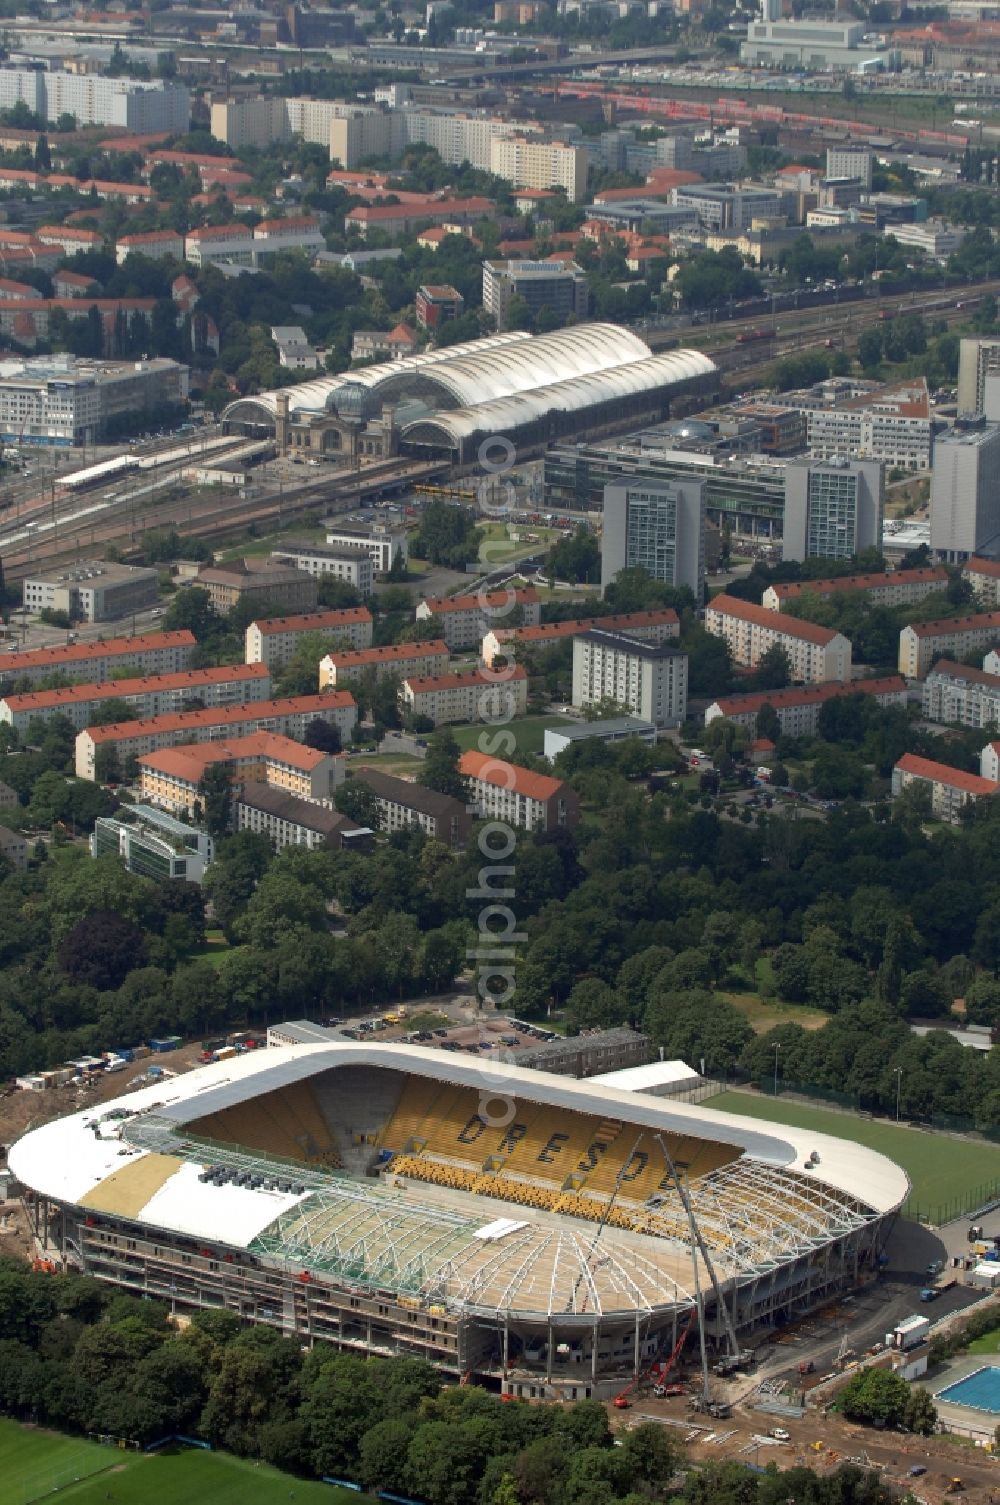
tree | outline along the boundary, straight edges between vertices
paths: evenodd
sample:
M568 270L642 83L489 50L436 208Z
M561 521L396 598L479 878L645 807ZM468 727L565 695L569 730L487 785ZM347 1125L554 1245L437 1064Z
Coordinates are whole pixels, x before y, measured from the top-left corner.
M100 704L88 717L88 725L100 727L138 719L135 711L125 699L115 697Z
M86 915L72 928L59 945L56 955L60 969L75 982L106 990L118 988L132 970L144 966L147 958L146 940L142 930L120 914L97 910Z
M781 726L780 719L776 710L769 702L765 702L757 713L756 728L756 734L758 738L771 740L776 742L781 734Z
M361 826L374 830L379 828L379 808L378 799L374 792L363 782L363 774L346 781L335 790L334 800L337 810Z
M786 650L777 643L766 650L759 660L752 679L754 689L766 691L783 689L789 685L792 677L791 664Z
M229 768L224 761L207 763L196 788L204 814L204 824L209 835L216 839L223 837L230 829L232 817L232 784Z
M341 735L338 727L318 716L306 725L301 739L306 746L330 755L340 754L342 747Z
M464 780L458 771L458 765L461 749L450 727L442 727L437 729L430 739L419 781L424 786L463 801L468 798Z
M176 592L162 619L164 631L189 630L198 642L202 642L220 629L221 619L212 607L208 591L202 587L193 586Z

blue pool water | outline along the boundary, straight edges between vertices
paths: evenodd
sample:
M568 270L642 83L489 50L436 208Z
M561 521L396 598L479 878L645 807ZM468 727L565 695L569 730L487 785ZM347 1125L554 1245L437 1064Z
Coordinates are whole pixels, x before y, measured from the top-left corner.
M937 1399L1000 1415L1000 1367L984 1366L963 1379L952 1384L936 1394Z

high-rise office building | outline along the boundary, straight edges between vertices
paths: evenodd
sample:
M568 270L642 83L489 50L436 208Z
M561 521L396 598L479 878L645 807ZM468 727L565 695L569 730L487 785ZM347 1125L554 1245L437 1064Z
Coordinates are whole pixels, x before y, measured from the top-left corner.
M959 418L969 418L985 412L985 385L988 374L1000 372L1000 337L987 338L971 337L961 339L957 391L957 413Z
M783 545L783 559L799 561L812 557L849 559L862 550L881 545L884 498L884 468L881 462L836 459L828 461L790 460L785 473L785 507Z
M483 284L482 293L484 310L493 316L499 330L506 330L509 307L515 298L522 299L533 314L547 307L562 315L572 313L578 318L586 318L589 306L589 290L585 273L576 263L537 261L488 261L483 261Z
M948 562L962 562L1000 540L1000 426L980 420L961 425L938 438L935 445L930 504L931 546L934 553Z
M705 482L693 480L680 482L654 482L638 480L607 485L604 489L601 584L604 590L622 569L641 566L654 578L672 586L689 586L699 606L703 598L705 578L705 533L706 519Z
M866 190L871 190L874 155L870 148L848 145L828 148L826 156L826 179L859 179Z

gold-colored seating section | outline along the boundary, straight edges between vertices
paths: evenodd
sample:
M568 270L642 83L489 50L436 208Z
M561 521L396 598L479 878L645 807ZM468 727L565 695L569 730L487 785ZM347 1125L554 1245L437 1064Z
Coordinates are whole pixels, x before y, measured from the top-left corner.
M338 1169L343 1163L339 1147L312 1095L309 1082L299 1082L199 1119L190 1125L190 1133L281 1158Z

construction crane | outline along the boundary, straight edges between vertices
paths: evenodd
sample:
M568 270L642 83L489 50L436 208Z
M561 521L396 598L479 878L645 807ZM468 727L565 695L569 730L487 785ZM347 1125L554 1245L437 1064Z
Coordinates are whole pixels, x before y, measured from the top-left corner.
M730 1356L715 1367L715 1373L722 1375L730 1373L752 1359L752 1354L740 1348L708 1249L694 1214L689 1195L661 1133L657 1132L654 1137L659 1145L684 1210L691 1234L691 1247L697 1311L699 1316L699 1336L702 1376L702 1392L699 1409L705 1410L714 1415L728 1414L728 1407L712 1399L708 1373L708 1364L705 1335L704 1302L699 1270L699 1254L709 1276L716 1299L717 1309L724 1325Z
M630 1404L629 1397L640 1384L648 1381L661 1364L659 1353L643 1373L637 1373L623 1391L614 1398L613 1404L616 1409L627 1409ZM688 1319L673 1347L666 1362L659 1370L660 1385L673 1370L693 1325L697 1310L693 1308L689 1314Z

